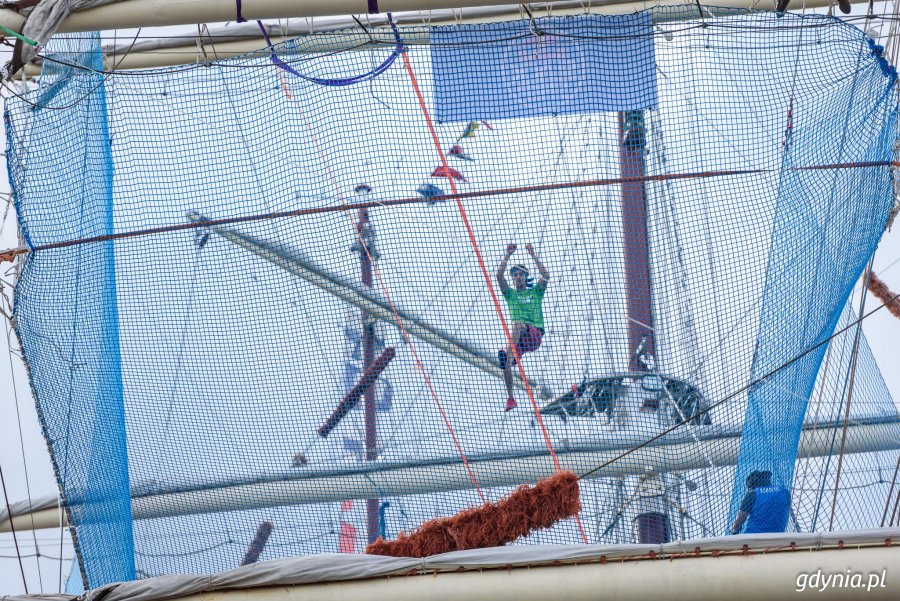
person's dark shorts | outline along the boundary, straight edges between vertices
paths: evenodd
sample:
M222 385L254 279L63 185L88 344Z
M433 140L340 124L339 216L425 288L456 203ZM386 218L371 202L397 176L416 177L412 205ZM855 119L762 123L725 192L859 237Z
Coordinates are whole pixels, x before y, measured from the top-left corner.
M521 357L525 353L536 351L540 346L542 341L543 333L540 329L532 325L528 325L524 331L520 334L516 349Z

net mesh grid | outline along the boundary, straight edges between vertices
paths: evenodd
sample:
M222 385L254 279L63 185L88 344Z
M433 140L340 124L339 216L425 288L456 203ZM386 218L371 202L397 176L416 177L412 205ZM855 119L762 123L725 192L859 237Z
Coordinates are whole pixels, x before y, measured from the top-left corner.
M107 75L78 67L101 68L98 36L54 39L39 90L7 103L9 170L22 231L32 249L16 291L17 329L89 586L158 574L217 571L237 566L262 521L275 526L261 559L364 548L368 535L366 494L344 502L332 490L377 491L378 532L386 537L482 502L461 466L464 453L489 501L554 469L525 391L515 388L519 408L506 413L503 380L448 352L449 346L493 362L506 340L446 177L431 176L442 164L401 59L376 78L344 88L316 85L277 71L265 51L204 66ZM582 473L596 467L597 455L575 461L575 452L625 451L679 423L678 410L690 413L743 391L641 451L664 471L661 494L647 494L641 470L624 458L581 485L582 521L589 543L636 542L635 521L643 512L662 515L669 540L721 535L735 518L749 472L767 468L793 495L788 531L879 526L897 450L843 455L839 480L837 466L852 371L849 424L871 438L897 421L897 412L868 347L852 328L758 386L743 388L856 319L847 297L878 242L891 201L890 151L897 134L895 78L860 31L829 17L736 12L713 20L690 20L687 8L656 9L644 30L611 18L536 20L539 37L528 22L458 28L400 28L401 38L450 41L405 48L430 115L463 97L465 110L498 110L497 98L473 99L466 86L497 73L531 82L499 105L507 114L434 124L448 165L466 179L455 181L491 278L508 243L520 246L510 262L538 271L522 247L530 242L551 273L544 303L545 334L540 349L522 358L540 407L562 402L572 387L600 382L615 400L592 406L569 395L571 410L542 415L552 444L564 464ZM545 68L561 57L601 57L627 83L635 66L616 59L617 39L646 44L649 32L653 78L634 82L655 104L596 112L589 92ZM311 77L349 77L374 69L391 51L391 34L372 46L367 32L354 30L305 37L275 47L283 61ZM635 372L634 301L626 293L634 272L623 200L636 186L620 182L626 161L644 173L646 244L631 251L646 257L650 284L638 293L650 315L653 347ZM378 428L373 461L366 461L364 399L324 438L316 432L363 373L367 327L373 335L374 356L391 347L397 352L373 388ZM411 336L434 396L394 320L363 320L359 307L311 283L284 265L322 272L352 296L394 305L408 318L441 331L438 344ZM193 213L211 221L338 206L366 202L369 232L360 237L358 210L327 210L40 250L41 245L188 224ZM583 543L577 524L569 520L516 544ZM828 447L815 458L797 459L798 440L810 430ZM680 403L659 382L691 386L703 399ZM360 279L364 242L378 269L370 288ZM474 30L485 60L456 59ZM513 46L518 63L491 64L492 48ZM299 481L312 496L332 500L309 503L291 487ZM445 194L436 201L419 191L431 184ZM460 446L456 446L433 397L437 397Z

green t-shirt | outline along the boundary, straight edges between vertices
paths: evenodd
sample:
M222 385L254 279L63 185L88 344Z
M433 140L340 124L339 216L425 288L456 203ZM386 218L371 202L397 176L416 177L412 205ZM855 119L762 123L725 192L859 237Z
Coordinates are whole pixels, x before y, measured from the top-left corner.
M513 287L509 287L502 293L506 300L512 321L532 325L544 331L544 324L542 310L542 303L545 290L544 286L537 285L519 291Z

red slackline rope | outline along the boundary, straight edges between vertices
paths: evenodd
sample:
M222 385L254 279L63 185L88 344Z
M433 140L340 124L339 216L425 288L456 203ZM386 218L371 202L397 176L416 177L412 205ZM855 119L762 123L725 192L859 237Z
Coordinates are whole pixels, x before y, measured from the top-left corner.
M404 205L431 202L438 200L482 198L515 194L605 186L634 182L653 182L696 179L742 175L755 175L773 173L773 169L743 169L700 172L676 173L566 182L473 191L424 199L420 197L349 203L344 204L213 219L204 219L194 222L182 223L55 242L33 246L19 247L0 251L0 263L14 260L17 256L35 252L95 243L187 230L294 217L330 212L340 212L366 208L380 207L385 208ZM846 163L814 165L785 168L786 171L827 170L884 167L900 167L900 161L867 161Z
M460 456L468 475L484 504L488 502L468 461L467 457L443 408L436 393L435 389L427 373L388 291L380 272L365 243L349 212L345 212L350 223L360 242L360 246L366 254L372 267L384 295L393 313L396 322L414 359L417 369L422 375L447 429ZM344 204L343 196L339 185L319 144L314 131L302 110L291 94L284 78L283 72L279 70L278 75L282 89L287 99L295 104L313 143L322 161L329 179L336 192L341 203Z
M515 351L516 347L513 343L510 331L492 283L472 228L452 177L447 177L448 181L463 223L467 231L470 243L474 251L497 314L501 322L509 347ZM401 54L404 64L430 132L435 148L440 158L445 172L449 173L449 165L443 151L423 96L419 87L405 48ZM522 361L516 361L519 372L535 414L538 423L557 472L562 473L562 469L543 421L530 384L525 373ZM583 526L577 513L575 517L585 545L588 540Z

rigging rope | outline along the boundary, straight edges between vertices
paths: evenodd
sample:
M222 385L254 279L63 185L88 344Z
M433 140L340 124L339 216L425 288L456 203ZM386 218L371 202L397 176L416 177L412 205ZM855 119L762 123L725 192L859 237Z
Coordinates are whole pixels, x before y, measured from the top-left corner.
M350 214L345 212L357 237L361 249L365 254L394 316L395 320L414 359L417 369L421 374L430 392L444 423L448 430L465 467L469 477L483 502L487 504L487 499L478 482L452 426L437 395L434 387L398 312L375 261L370 253L367 242L363 239L361 228L356 227ZM286 82L279 71L279 82L288 101L294 103L301 117L313 143L322 161L329 179L337 194L340 201L344 203L341 189L319 144L314 131L304 112L296 102L291 94Z
M19 548L16 530L14 524L12 511L10 507L8 495L2 469L2 465L0 465L0 484L2 487L6 509L8 517L9 525L15 545L16 553L19 565L25 593L28 594L28 586L24 571L23 556Z
M769 174L777 170L761 168L757 169L729 170L668 174L619 178L610 178L573 182L501 188L470 192L463 192L424 199L420 196L390 200L361 202L266 213L246 216L202 220L104 235L8 249L0 252L0 262L12 261L16 256L39 251L171 232L176 231L294 217L323 213L347 211L365 208L381 207L385 208L400 205L430 203L452 199L458 201L473 198L481 198L553 190L618 185L625 183L663 181L744 175ZM793 171L847 169L881 167L900 167L900 161L867 161L863 162L828 164L792 167Z
M888 510L890 506L890 502L893 495L893 492L897 482L898 472L900 472L900 454L899 452L897 461L891 482L891 485L886 498L884 510L880 524L880 527L884 527L887 516Z
M820 383L816 400L814 404L815 410L813 415L811 432L815 433L819 426L819 413L823 405L823 397L827 383L824 377ZM795 475L795 482L792 490L802 492L812 460L808 457L803 464L802 475ZM821 371L825 374L829 373L829 366L834 350L834 346L829 344L825 357L824 365ZM819 500L823 493L824 481L816 490L818 497L815 505L818 510ZM842 364L841 357L837 361ZM809 414L809 406L806 413Z
M856 375L859 345L862 334L861 323L856 329L853 348L851 354L851 361L846 401L838 460L836 471L831 512L829 523L829 531L833 530L834 519L844 455L846 447L846 438L850 415L850 411ZM871 279L874 260L874 253L869 261L864 278L867 282ZM860 316L863 312L865 306L867 287L862 288L860 302Z
M837 331L827 338L813 345L764 375L753 380L745 386L703 409L694 413L689 417L689 421L708 413L713 409L726 403L743 393L760 384L765 382L775 374L795 363L863 321L887 305L886 302L877 307L843 328ZM682 422L667 429L579 476L579 481L618 461L640 449L649 445L679 428L688 422ZM894 302L900 299L899 293L887 302Z
M513 341L509 327L501 308L472 228L461 200L453 177L447 177L448 181L462 221L466 229L469 239L501 324L510 349L518 348ZM420 108L426 121L433 143L441 161L444 171L448 173L450 168L442 148L423 95L420 89L408 56L404 49L402 53L403 63L418 100ZM539 426L557 472L561 475L563 471L542 418L530 384L521 361L516 361L519 373L532 406ZM575 516L583 540L587 545L588 541L585 531L577 514Z
M10 322L7 331L7 337L8 355L12 388L13 387L14 399L19 436L20 449L22 453L22 458L26 489L26 493L29 504L29 511L31 511L32 498L23 433L21 414L19 406L18 391L15 374L13 360L13 354L10 342L10 336L12 327ZM36 531L33 513L30 512L32 536L37 554L40 558L40 551L36 535ZM43 581L41 571L40 561L37 561L37 574L41 589L41 594L43 594Z

